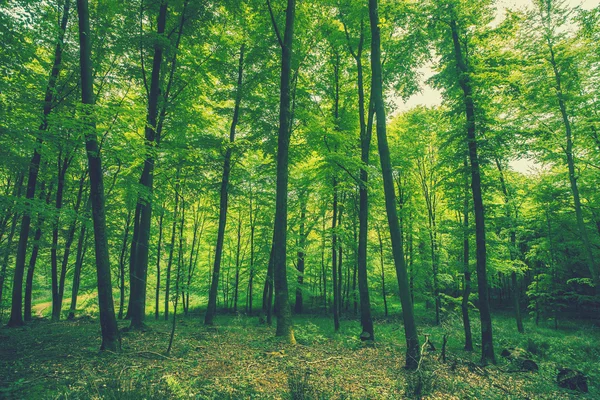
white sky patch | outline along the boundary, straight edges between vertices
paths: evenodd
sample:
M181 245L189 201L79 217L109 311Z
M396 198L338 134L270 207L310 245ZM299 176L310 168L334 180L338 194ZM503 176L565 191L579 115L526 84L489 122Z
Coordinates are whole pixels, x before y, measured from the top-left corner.
M395 105L395 109L391 117L420 105L429 107L441 105L442 101L441 91L433 88L425 83L434 73L430 65L418 69L422 77L421 91L415 94L404 102L399 96L392 99ZM504 19L506 9L523 9L532 6L532 0L498 0L496 4L497 8L497 17L492 23L495 27ZM539 171L539 167L532 158L525 157L512 160L509 164L513 170L526 175L531 175ZM600 6L600 0L566 0L564 3L570 7L580 7L584 9L589 10Z

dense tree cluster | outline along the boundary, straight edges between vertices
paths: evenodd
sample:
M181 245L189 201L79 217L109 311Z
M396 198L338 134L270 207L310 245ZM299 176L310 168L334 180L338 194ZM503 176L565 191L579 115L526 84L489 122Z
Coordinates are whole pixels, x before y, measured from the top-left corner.
M104 349L120 350L117 319L129 318L131 330L145 329L144 318L174 318L174 314L201 311L208 326L223 312L258 314L268 324L276 315L276 335L294 344L293 313L331 313L336 331L341 317L361 318L360 339L376 340L372 314L393 312L400 303L406 340L406 367L416 368L421 354L412 303L426 303L436 324L462 314L466 350L474 349L469 314L480 314L482 361L494 362L492 312L508 308L515 313L516 329L523 333L522 314L559 321L564 312L581 317L597 316L600 263L600 151L600 8L581 10L558 0L536 0L521 10L497 10L493 1L299 0L192 1L186 0L55 0L42 2L14 0L0 4L0 310L9 326L19 326L35 317L35 305L51 299L52 319L73 318L82 310L98 309ZM434 71L427 83L442 94L442 104L399 112L396 105L423 89L423 70ZM513 168L517 160L528 160L535 170L526 174Z

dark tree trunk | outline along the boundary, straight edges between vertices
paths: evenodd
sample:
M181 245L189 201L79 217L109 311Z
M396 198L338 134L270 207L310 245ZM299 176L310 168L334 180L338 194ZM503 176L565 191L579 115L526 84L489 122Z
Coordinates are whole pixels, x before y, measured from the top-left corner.
M484 210L481 189L481 181L479 161L477 151L477 146L475 120L475 108L473 98L473 92L468 69L462 53L456 21L452 20L450 24L454 48L454 52L457 68L458 82L463 92L466 118L467 122L467 139L471 169L471 182L475 219L477 266L477 275L480 311L481 328L482 360L483 365L489 361L495 364L495 358L493 344L492 323L489 305L488 292L486 250L486 238L484 214Z
M361 156L361 160L364 166L360 170L360 177L361 183L359 187L359 227L358 244L357 267L361 322L362 330L360 338L374 340L374 329L371 314L371 310L368 284L367 261L368 227L368 171L364 168L369 165L369 156L373 122L373 111L370 102L368 109L365 111L365 103L364 82L362 60L362 56L364 40L364 24L361 18L361 28L359 41L356 52L353 51L349 41L348 44L356 63L360 130ZM368 111L367 121L365 121L365 115Z
M384 304L384 311L386 318L388 315L388 310L386 290L385 281L384 255L383 247L383 243L379 227L377 227L377 231L379 244L379 248L380 262L381 269L382 291L382 296Z
M52 292L52 312L51 317L52 321L58 321L60 318L60 314L62 306L62 299L59 292L58 254L59 225L60 223L60 213L62 208L65 183L65 179L66 171L69 165L69 156L62 157L62 150L59 154L57 164L58 168L57 175L57 188L55 206L55 215L53 223L51 253L51 270ZM59 279L64 281L64 277Z
M133 224L133 230L130 250L129 259L129 270L130 298L128 302L127 313L126 311L125 320L130 318L132 304L131 297L131 287L132 283L135 279L134 276L135 276L136 250L138 244L139 230L139 221L141 209L140 203L138 202L135 210Z
M151 223L153 186L155 158L154 153L154 146L159 140L157 132L157 123L159 103L161 88L161 68L164 46L161 42L157 41L154 48L153 64L152 68L145 131L145 142L148 149L140 181L147 191L146 196L137 198L140 210L137 242L135 252L135 261L130 293L130 311L129 316L131 320L130 329L142 329L144 324L147 280L148 256ZM157 22L157 36L162 37L165 31L167 14L167 0L161 0Z
M463 322L465 337L465 344L464 349L467 351L473 351L472 337L469 313L469 297L471 289L471 274L469 260L470 260L469 239L469 183L468 174L469 168L466 156L463 163L464 169L464 187L463 210L463 264L464 282L461 305Z
M235 275L234 295L233 304L233 312L237 314L238 302L240 270L241 264L240 266L241 246L241 229L242 225L241 212L240 210L238 217L237 236L236 254Z
M129 231L131 226L131 222L132 210L128 210L123 237L119 260L119 285L120 299L119 304L118 319L122 319L123 317L125 297L125 260L126 250L128 242L129 236Z
M338 217L338 191L337 180L334 176L333 181L333 195L331 235L332 245L332 262L333 306L333 315L335 332L338 332L340 327L339 314L339 292L338 287L339 279L338 275L337 252L337 231L336 233Z
M204 325L212 325L216 312L217 299L221 262L226 224L228 204L228 194L231 165L232 147L235 140L236 130L239 119L240 110L240 106L242 98L242 93L244 61L244 52L245 46L243 43L240 49L236 95L233 116L230 128L229 141L224 160L220 194L220 201L219 220L212 279L210 289L207 309L204 321Z
M61 310L64 297L64 291L67 272L68 263L71 251L71 247L74 240L77 226L77 217L72 222L69 228L65 242L63 255L61 264L60 277L58 291L58 295L59 315ZM75 214L78 215L83 197L87 173L83 173L79 182L79 187L76 202L74 208Z
M402 239L396 207L396 202L389 148L387 141L385 107L383 99L383 89L379 19L377 6L378 0L369 0L369 10L371 26L372 99L377 117L376 124L381 167L383 176L386 209L397 276L403 313L405 336L407 345L406 356L406 369L416 369L419 363L420 355L419 343L414 316L413 304L411 298L407 271L404 259Z
M291 311L288 296L287 269L287 210L289 167L289 150L291 117L290 108L290 96L292 61L292 51L296 0L287 0L286 22L283 40L279 37L282 52L281 65L279 125L278 139L276 193L276 205L273 238L273 263L275 298L275 306L277 314L277 324L276 335L291 343L295 343Z
M37 228L34 237L32 252L31 254L27 271L24 304L24 321L32 321L32 302L33 282L33 278L38 255L39 253L40 240L42 236L42 229L45 219L40 215L38 217ZM45 197L46 205L50 204L52 188L50 187L47 194L45 192L45 184L43 181L41 185L40 200Z
M247 301L248 305L247 310L248 315L252 315L253 311L253 290L254 268L255 247L254 243L255 231L255 216L253 206L253 197L252 188L250 185L249 202L249 207L250 229L250 258L249 273L248 290Z
M55 98L56 86L61 68L64 38L68 20L68 16L70 5L70 0L65 0L63 8L61 21L58 34L58 39L55 48L53 65L45 94L42 122L40 126L35 149L29 166L26 196L26 205L28 209L30 205L30 201L34 198L41 158L41 148L43 141L42 133L46 131L48 127L48 117L51 112ZM12 292L11 315L7 326L19 326L23 325L22 311L22 290L28 238L29 234L31 218L31 211L27 210L23 213L17 251L13 282Z
M159 235L157 247L156 273L156 278L155 301L155 320L159 319L160 290L161 274L161 270L160 266L162 246L163 229L164 213L164 203L163 205L159 219L159 225L158 227L159 231Z
M301 197L300 202L300 216L299 241L297 255L297 268L298 272L296 292L295 309L295 314L301 314L303 311L303 290L305 266L305 251L306 241L305 224L308 196L305 192Z
M96 133L96 125L93 112L94 101L91 56L91 45L88 4L88 0L77 0L77 5L79 17L79 32L82 102L86 107L86 112L83 116L87 129L85 136L89 170L90 184L90 195L94 228L96 263L100 320L102 332L102 342L101 349L116 352L120 351L120 338L114 310L112 291L111 273L109 261L108 242L106 227L105 203L102 167Z
M87 248L87 220L83 219L81 223L81 228L77 246L76 257L76 262L74 270L73 279L71 302L69 314L67 318L69 320L74 320L77 303L78 292L80 284L81 271ZM85 210L88 210L88 203L86 202Z
M166 275L165 288L164 311L164 318L166 322L169 318L169 301L171 281L171 273L173 261L174 251L176 236L176 230L178 214L179 201L180 179L180 168L178 168L176 173L175 196L175 201L174 208L172 225L171 230L171 237L169 249L169 255L167 264Z

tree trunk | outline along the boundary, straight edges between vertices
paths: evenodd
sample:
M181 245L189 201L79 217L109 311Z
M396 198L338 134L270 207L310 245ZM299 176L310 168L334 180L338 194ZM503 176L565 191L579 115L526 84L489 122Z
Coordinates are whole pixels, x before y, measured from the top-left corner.
M27 210L23 213L17 251L13 282L12 293L11 313L8 326L13 327L23 325L22 310L22 291L26 254L31 220L30 201L34 198L41 158L41 148L43 141L41 134L48 129L48 117L52 110L53 104L55 97L57 82L61 68L64 38L68 20L68 14L70 6L70 0L65 0L63 7L62 16L58 34L58 39L55 48L53 65L45 94L42 122L40 126L35 149L29 166L26 196L26 206Z
M131 221L132 211L128 210L127 216L126 218L122 244L121 249L119 260L119 285L120 299L119 304L118 319L122 319L123 317L125 297L125 257L128 240L129 236L129 232L131 225Z
M338 219L338 191L337 180L334 176L333 181L333 195L331 235L332 245L332 262L333 306L333 315L335 332L338 332L340 327L339 316L339 294L338 285L339 283L337 257L337 236L336 227Z
M73 276L73 280L71 302L69 314L67 318L69 320L74 320L77 303L78 292L80 284L81 271L87 248L87 220L82 220L80 233L78 241L76 256L76 262ZM89 209L88 208L88 202L86 202L85 210Z
M461 306L464 330L465 334L465 344L464 349L467 351L473 351L472 337L469 313L469 298L471 287L470 254L469 245L469 185L468 172L469 168L466 156L463 163L464 171L464 187L463 210L463 263L464 283Z
M234 314L237 313L238 302L239 286L240 269L241 265L240 266L241 246L241 229L242 225L241 212L240 210L238 217L237 238L236 254L235 275L234 297L233 302L233 310Z
M77 0L77 5L79 17L79 33L82 100L86 111L83 116L87 129L85 136L89 170L90 184L90 196L94 229L98 294L100 321L102 332L102 341L101 350L120 352L120 337L114 311L112 292L111 272L109 261L108 242L106 226L105 204L102 166L96 134L96 125L93 112L94 102L92 66L91 61L91 45L88 4L88 0Z
M386 209L398 282L400 291L400 299L402 304L405 335L407 345L406 356L406 369L416 369L419 363L420 355L419 343L414 316L413 304L411 299L407 271L404 261L403 246L396 206L394 185L390 155L387 139L385 107L383 99L383 89L380 40L379 19L377 6L378 0L369 0L369 11L371 26L372 97L377 118L376 127L384 187Z
M385 317L389 316L388 315L387 295L386 294L385 279L384 258L383 243L379 227L377 227L377 232L379 244L379 248L380 262L381 269L382 291L382 296L384 304L384 309Z
M169 300L171 281L171 273L174 253L174 249L176 237L176 230L178 214L179 199L180 181L180 168L179 166L176 173L175 196L175 201L174 208L172 225L171 230L171 237L169 250L169 254L166 273L165 289L164 310L164 318L166 322L169 318Z
M281 65L280 96L279 125L277 158L276 203L273 239L273 263L275 298L275 305L277 316L277 323L276 336L281 337L287 342L295 343L292 325L292 318L288 295L287 270L287 210L289 167L289 150L291 117L290 112L290 89L292 62L292 51L296 0L287 0L286 21L284 36L280 43L282 52Z
M161 89L161 68L164 46L161 42L157 41L154 48L153 65L151 75L150 90L148 100L148 108L145 131L145 141L147 148L147 152L141 177L139 182L145 187L147 192L144 197L140 196L137 201L140 208L139 219L139 228L135 255L134 274L131 282L130 299L130 316L131 322L130 329L142 329L144 325L147 281L148 255L151 223L154 169L155 162L154 149L155 143L159 141L157 130L157 124L159 100ZM165 31L167 14L167 0L161 0L157 22L157 36L162 37Z
M297 268L298 272L296 292L295 311L296 314L301 314L303 311L303 289L305 266L305 252L306 240L305 225L308 196L305 192L300 199L300 217L299 238L299 242L297 254Z
M24 304L24 321L32 321L32 302L33 278L39 250L40 240L42 236L42 229L45 218L41 215L38 216L37 228L34 237L32 252L31 254L27 271ZM45 197L46 205L50 204L52 187L50 187L47 194L45 192L45 182L41 183L40 200Z
M495 364L495 358L493 345L492 322L489 308L486 253L486 238L483 203L481 189L481 182L479 161L477 151L477 146L475 120L475 109L473 99L473 93L468 68L463 58L456 20L451 20L450 25L454 48L454 54L457 66L458 82L463 92L467 127L467 139L471 169L471 182L475 219L477 266L477 270L481 332L482 354L481 361L484 365L488 360Z
M221 262L226 224L228 204L228 194L231 165L232 146L235 140L236 130L239 118L242 95L245 44L242 44L240 49L235 103L234 107L233 116L230 128L229 141L224 160L220 194L220 201L219 220L212 279L210 289L207 309L204 321L204 325L212 325L216 312L216 308Z
M63 255L61 264L60 277L58 291L58 295L59 315L61 310L64 297L64 291L67 272L68 263L71 251L71 247L74 239L77 226L77 218L75 218L72 222L69 228L65 242ZM83 173L79 182L79 187L76 202L74 208L76 216L78 215L83 197L83 195L87 173Z

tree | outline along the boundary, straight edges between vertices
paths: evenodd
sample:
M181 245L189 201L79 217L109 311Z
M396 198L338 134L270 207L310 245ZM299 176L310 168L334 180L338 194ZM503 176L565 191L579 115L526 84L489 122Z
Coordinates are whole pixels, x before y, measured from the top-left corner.
M85 131L86 148L90 180L90 195L94 228L97 279L98 289L98 299L100 314L100 322L102 333L102 341L101 350L106 350L116 352L120 351L120 338L116 321L114 309L106 227L104 188L101 157L96 134L96 124L94 118L93 74L91 60L91 34L89 20L88 0L77 0L77 5L79 20L79 31L80 59L83 124Z
M383 176L386 209L399 288L403 314L405 335L407 345L406 356L406 369L416 369L419 363L420 353L419 342L417 334L412 301L410 295L408 276L404 260L403 247L396 207L395 193L389 149L387 141L385 107L383 99L383 95L380 36L378 6L378 0L369 0L369 12L371 27L371 59L372 81L372 99L377 120L376 127L381 167Z
M275 300L275 306L277 314L277 326L276 335L291 343L295 343L292 325L292 319L288 296L287 269L287 206L289 167L289 145L291 132L290 127L290 93L292 62L292 56L296 0L287 0L284 36L282 38L269 1L269 8L274 29L282 52L281 63L280 96L279 123L277 154L277 167L276 200L272 250L274 278Z

